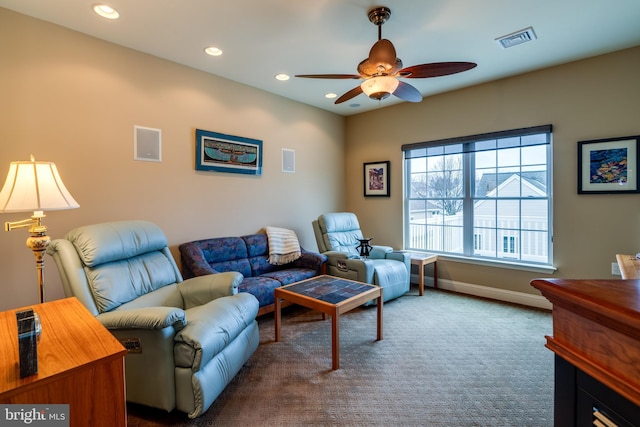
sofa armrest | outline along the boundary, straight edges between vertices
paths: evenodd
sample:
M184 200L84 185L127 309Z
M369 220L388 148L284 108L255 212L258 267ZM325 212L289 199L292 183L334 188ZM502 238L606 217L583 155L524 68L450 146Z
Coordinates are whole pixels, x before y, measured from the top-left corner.
M294 261L291 265L298 268L305 268L314 270L320 272L324 263L327 262L327 256L314 252L308 251L301 247L301 257Z
M205 258L203 251L197 243L190 242L179 245L179 250L181 255L182 273L183 277L186 279L194 277L218 273L219 272L212 268Z
M226 296L234 295L238 293L238 288L244 277L240 272L224 272L222 273L212 274L191 278L177 284L177 286L182 296L185 309L187 309L205 304L215 299Z
M146 308L110 311L100 314L95 317L108 329L162 329L171 326L178 330L182 329L186 325L187 321L185 313L183 309L172 307L148 307Z

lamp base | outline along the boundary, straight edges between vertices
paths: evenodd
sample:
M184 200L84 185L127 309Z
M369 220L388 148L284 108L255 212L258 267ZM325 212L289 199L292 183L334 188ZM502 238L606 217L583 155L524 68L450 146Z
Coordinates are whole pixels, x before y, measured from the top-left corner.
M44 229L44 231L29 231L33 234L26 239L26 245L31 249L35 257L39 289L39 303L45 303L44 280L44 258L46 250L50 243L51 239L46 233L47 229L43 226L39 227Z
M39 303L45 302L44 287L44 257L46 250L49 245L51 240L47 234L47 227L41 224L42 218L45 216L42 211L35 211L33 216L29 219L18 221L5 223L5 231L11 231L18 228L24 228L29 227L29 231L31 235L26 242L27 247L31 249L36 259L36 266L38 279L39 293Z

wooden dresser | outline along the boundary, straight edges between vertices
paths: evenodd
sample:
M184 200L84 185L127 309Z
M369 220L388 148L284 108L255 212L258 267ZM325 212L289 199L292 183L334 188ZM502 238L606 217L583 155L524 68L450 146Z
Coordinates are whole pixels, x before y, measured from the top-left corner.
M547 347L555 353L555 399L554 424L559 427L602 425L640 426L640 280L594 280L538 279L531 282L553 305L553 336L547 336ZM608 419L615 424L606 424Z
M69 404L70 426L103 426L107 427L126 426L127 422L125 397L124 364L125 348L86 309L75 297L30 306L41 318L42 332L38 348L38 374L24 378L19 377L19 361L16 322L16 309L0 313L0 404Z

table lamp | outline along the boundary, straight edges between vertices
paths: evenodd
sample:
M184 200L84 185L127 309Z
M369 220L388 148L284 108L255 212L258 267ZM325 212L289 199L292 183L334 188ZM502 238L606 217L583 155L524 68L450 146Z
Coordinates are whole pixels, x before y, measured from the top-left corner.
M33 211L31 218L19 221L5 222L5 231L28 227L31 234L26 243L35 255L39 290L39 300L41 304L45 301L44 288L44 256L51 239L47 234L47 227L42 224L45 210L61 210L78 208L79 204L74 199L64 185L54 163L36 161L32 155L31 160L11 162L8 174L4 185L0 193L0 213L24 212Z

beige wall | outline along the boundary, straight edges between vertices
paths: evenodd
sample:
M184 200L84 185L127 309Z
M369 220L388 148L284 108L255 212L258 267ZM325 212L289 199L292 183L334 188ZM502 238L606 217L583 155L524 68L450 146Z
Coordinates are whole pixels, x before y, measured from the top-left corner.
M377 243L387 243L398 247L402 245L402 144L547 124L553 124L554 262L557 270L553 277L574 278L615 278L609 273L616 253L635 253L640 251L640 194L602 195L577 195L577 141L640 134L640 80L637 73L640 68L640 47L427 98L419 104L407 103L347 118L346 171L347 209L357 212L365 233L374 237ZM546 277L540 273L501 269L449 261L439 262L439 276L449 280L529 293L537 293L528 284L533 277ZM365 198L362 194L362 162L391 160L391 198Z
M51 238L58 238L74 227L95 222L128 219L146 219L156 222L166 233L175 257L180 243L194 239L254 233L269 225L295 229L304 248L317 249L310 222L321 213L344 208L344 118L211 75L105 42L0 8L0 141L0 179L4 182L10 161L25 160L32 154L39 160L56 162L66 186L82 207L77 210L48 212L46 220ZM248 176L224 173L198 172L194 170L195 128L264 140L263 176ZM25 229L0 233L0 310L37 303L35 261L25 242L28 234ZM162 129L162 163L133 161L133 125ZM51 258L46 256L47 299L56 299L63 296L57 270ZM281 148L295 149L296 173L281 173ZM12 221L26 218L30 214L0 214L0 221Z
M577 141L640 134L638 100L640 96L640 47L427 98L419 104L405 104L344 118L220 78L79 34L62 28L0 9L0 39L11 42L0 43L0 179L5 178L10 160L27 160L30 154L58 165L65 183L81 206L80 210L49 212L45 221L55 239L76 226L103 221L137 218L155 221L165 230L175 257L179 243L200 238L255 233L268 224L296 229L304 247L316 249L310 221L322 212L346 209L357 212L364 230L380 244L402 245L402 144L544 124L554 125L554 227L555 277L610 278L610 266L616 252L634 253L640 250L640 195L576 195ZM194 130L198 128L264 140L263 176L258 177L194 171ZM36 303L37 299L34 260L24 243L27 231L0 232L0 310ZM444 261L438 264L441 278L535 294L528 280L544 274ZM362 197L362 162L391 160L391 199ZM133 161L133 125L162 128L163 163ZM49 300L63 296L55 264L47 257L46 283ZM282 174L280 159L282 147L296 150L296 174ZM1 214L0 221L20 220L29 214Z

